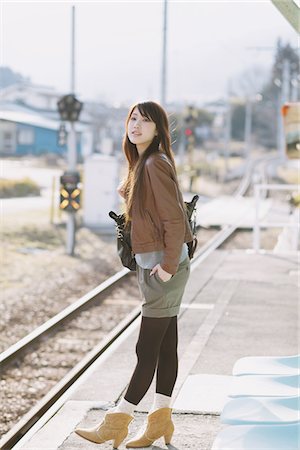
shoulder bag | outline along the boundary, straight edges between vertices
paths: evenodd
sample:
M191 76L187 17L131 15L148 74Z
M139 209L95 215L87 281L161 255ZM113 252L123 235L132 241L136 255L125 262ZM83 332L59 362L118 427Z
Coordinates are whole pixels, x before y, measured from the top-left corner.
M123 266L126 267L132 271L136 271L136 263L135 256L132 250L131 243L131 239L130 232L131 228L130 223L125 228L125 217L124 213L119 215L114 212L110 210L109 215L115 222L116 229L117 235L117 248L119 256ZM187 243L188 249L189 258L192 259L196 250L198 242L196 234L196 204L199 198L196 194L190 202L184 202L187 216L188 220L193 236L193 240Z

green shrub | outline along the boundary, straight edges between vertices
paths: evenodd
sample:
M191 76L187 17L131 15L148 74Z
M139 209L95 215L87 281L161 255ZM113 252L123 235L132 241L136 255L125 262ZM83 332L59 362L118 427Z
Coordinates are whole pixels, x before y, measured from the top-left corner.
M36 196L40 195L40 187L34 181L27 177L25 178L16 180L10 179L0 179L0 198L24 197L29 196Z

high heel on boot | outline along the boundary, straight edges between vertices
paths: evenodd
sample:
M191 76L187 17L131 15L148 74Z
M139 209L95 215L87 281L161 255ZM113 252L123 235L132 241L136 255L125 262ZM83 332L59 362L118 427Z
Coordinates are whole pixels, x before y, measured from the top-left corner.
M174 430L174 425L172 421L172 424L170 428L170 431L169 429L165 435L164 433L164 440L166 445L169 444L170 444L173 434Z
M130 441L126 443L126 448L139 448L148 447L152 445L154 441L158 439L163 436L166 444L170 443L174 430L174 425L171 418L172 408L161 408L148 415L147 420L147 427L143 434L138 438L134 440Z
M90 441L97 443L103 443L109 440L113 440L113 447L118 449L118 447L126 437L128 433L128 427L129 423L133 420L132 416L128 414L119 412L115 412L113 413L106 413L106 414L102 422L94 427L90 428L76 428L75 432L82 437Z

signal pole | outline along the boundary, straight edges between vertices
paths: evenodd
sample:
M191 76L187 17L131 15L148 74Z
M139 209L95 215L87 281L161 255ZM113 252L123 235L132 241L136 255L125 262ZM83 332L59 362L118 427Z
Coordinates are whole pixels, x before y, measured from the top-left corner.
M70 130L68 142L68 171L75 171L76 169L77 156L76 139L76 133L74 125L74 122L70 122ZM76 220L75 212L69 212L67 218L67 254L73 256L75 247ZM73 4L72 9L71 38L71 93L75 95L75 7Z
M77 156L77 149L75 123L78 119L83 104L75 98L75 11L75 7L72 5L71 48L71 93L61 98L57 103L59 112L62 120L69 121L70 126L70 130L68 134L67 165L67 170L60 178L61 183L60 190L60 208L67 212L67 244L66 246L67 254L73 256L74 254L75 243L76 221L75 213L80 207L80 191L79 187L80 175L76 170Z
M167 4L167 0L164 0L163 24L163 44L162 59L162 63L161 84L161 104L164 108L166 105L166 81L167 61L166 63L167 55Z

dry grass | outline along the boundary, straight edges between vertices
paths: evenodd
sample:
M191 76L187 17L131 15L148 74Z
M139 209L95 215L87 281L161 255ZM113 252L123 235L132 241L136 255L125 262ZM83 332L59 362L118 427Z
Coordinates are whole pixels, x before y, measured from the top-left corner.
M34 196L40 195L40 188L36 182L27 177L15 180L11 179L0 179L0 198L24 197L31 195Z

